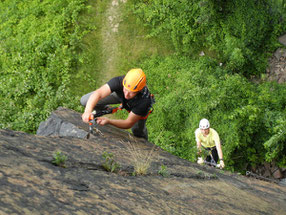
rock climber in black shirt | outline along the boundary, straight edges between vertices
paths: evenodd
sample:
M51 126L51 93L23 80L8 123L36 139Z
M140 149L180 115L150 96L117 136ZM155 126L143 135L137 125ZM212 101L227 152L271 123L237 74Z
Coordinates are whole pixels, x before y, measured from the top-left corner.
M97 117L97 124L102 125L109 124L119 128L126 129L131 128L133 134L138 137L142 137L148 140L148 134L146 124L147 117L152 107L153 98L148 89L146 85L146 76L142 70L143 69L132 69L124 76L114 77L105 84L98 89L92 92L85 95L81 98L81 104L85 106L85 110L82 116L82 120L87 123L91 119L93 119L92 111L94 110L98 111L102 110L107 109L109 104L117 104L121 103L123 108L130 112L126 119L112 119L105 117Z

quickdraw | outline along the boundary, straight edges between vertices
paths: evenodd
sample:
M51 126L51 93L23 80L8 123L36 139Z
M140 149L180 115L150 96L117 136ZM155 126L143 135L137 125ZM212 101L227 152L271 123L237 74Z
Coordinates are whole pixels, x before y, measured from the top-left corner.
M207 148L203 146L201 147L206 151L208 152L206 153L210 156L211 160L212 161L206 161L206 159L204 159L203 163L213 167L220 168L222 168L219 166L221 165L217 163L214 159L212 154L212 150L213 150L217 147Z
M119 110L123 109L119 106L119 107L108 108L108 109L97 112L96 111L92 112L92 113L94 117L94 119L89 118L89 130L87 135L87 139L91 138L90 137L90 133L91 134L95 135L94 130L96 131L96 134L101 134L99 135L103 136L102 132L94 126L98 123L95 122L97 121L97 117L98 117L108 114L112 114L118 111Z

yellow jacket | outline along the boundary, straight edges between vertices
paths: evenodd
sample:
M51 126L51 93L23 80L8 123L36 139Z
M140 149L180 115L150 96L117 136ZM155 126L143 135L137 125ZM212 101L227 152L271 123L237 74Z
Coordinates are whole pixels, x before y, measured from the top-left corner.
M203 147L208 148L210 148L216 146L216 142L218 144L220 143L220 139L218 134L214 129L210 128L210 130L209 134L205 137L201 132L200 128L197 128L195 132L196 141L201 143Z

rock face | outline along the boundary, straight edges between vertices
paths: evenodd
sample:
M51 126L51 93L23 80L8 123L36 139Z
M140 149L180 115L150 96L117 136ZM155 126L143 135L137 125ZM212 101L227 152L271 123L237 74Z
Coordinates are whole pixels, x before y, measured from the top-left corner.
M266 70L266 80L269 81L278 82L276 83L282 84L286 82L286 33L278 38L278 40L283 47L277 49L272 56L268 61L268 67ZM286 169L281 169L274 164L276 163L265 163L265 164L255 168L255 169L251 170L257 174L262 175L265 177L272 177L278 179L284 178L285 181L286 173Z
M275 81L281 84L286 82L286 34L278 38L278 40L281 44L285 46L284 48L278 48L273 55L269 60L269 66L266 71L268 81Z
M99 128L103 135L92 135L89 139L85 139L88 129L88 125L82 123L80 114L64 108L60 108L53 113L49 119L40 125L37 136L8 130L0 130L0 214L125 214L168 214L172 215L195 214L286 214L286 186L253 178L230 173L207 166L203 166L178 158L143 140L134 138L125 131L108 126L104 126ZM106 154L113 155L109 158L121 166L112 173L107 171L103 166L109 161L101 155ZM146 175L133 175L135 168L140 162L151 163ZM67 157L63 165L57 166L52 163L54 152L60 152Z
M278 39L281 44L285 46L286 46L286 34L283 35L278 38Z

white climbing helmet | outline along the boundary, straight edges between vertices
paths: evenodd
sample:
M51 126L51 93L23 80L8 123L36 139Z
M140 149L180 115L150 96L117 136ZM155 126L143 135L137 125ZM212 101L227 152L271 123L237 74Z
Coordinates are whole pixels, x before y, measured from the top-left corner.
M208 120L204 118L204 119L201 120L199 124L199 128L202 129L206 129L210 128L210 124Z

